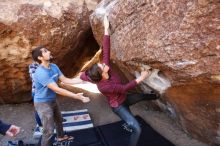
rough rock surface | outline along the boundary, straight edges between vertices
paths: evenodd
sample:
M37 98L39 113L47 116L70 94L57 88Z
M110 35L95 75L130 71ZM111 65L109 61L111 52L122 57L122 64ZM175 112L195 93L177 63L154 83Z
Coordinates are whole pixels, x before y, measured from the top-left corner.
M206 142L210 145L220 145L220 52L220 4L218 0L145 0L138 1L123 0L103 0L90 17L93 31L97 42L101 43L103 34L103 27L102 22L104 13L108 14L112 33L111 36L111 57L114 63L117 64L122 71L129 79L139 75L140 70L137 68L152 68L154 76L152 79L146 80L142 86L143 91L149 90L148 86L152 89L157 91L163 95L161 99L155 102L159 106L165 111L169 112L183 128L186 132L199 139Z
M64 68L75 68L71 65L78 59L80 52L86 57L86 53L84 51L88 47L83 47L84 41L89 40L87 38L92 36L89 20L89 16L97 4L99 0L87 0L83 1L79 0L64 0L66 1L58 0L31 0L33 1L25 0L5 0L0 2L0 63L0 103L16 103L30 100L30 89L31 85L28 72L28 65L32 62L31 55L31 50L38 45L45 45L52 53L55 58L55 62L63 69L68 71L69 70ZM92 43L88 43L91 47ZM78 61L78 66L81 64ZM83 58L82 54L80 58Z

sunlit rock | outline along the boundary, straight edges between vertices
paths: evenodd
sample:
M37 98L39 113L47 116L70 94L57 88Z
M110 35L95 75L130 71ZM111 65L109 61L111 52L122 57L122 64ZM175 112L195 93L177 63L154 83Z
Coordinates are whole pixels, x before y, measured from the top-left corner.
M127 78L131 79L135 77L135 72L140 72L139 65L146 65L151 67L151 69L162 75L159 80L150 81L155 84L146 83L141 85L143 92L149 89L147 86L154 90L156 90L163 94L162 98L155 102L162 109L171 114L187 133L201 140L206 142L210 145L220 145L219 139L220 135L219 131L220 125L219 109L220 105L220 82L219 78L220 72L220 23L219 16L220 4L218 0L192 0L188 1L184 0L163 0L153 1L145 0L141 1L119 0L103 0L90 17L93 32L98 43L101 45L103 34L103 25L102 23L104 15L107 14L110 21L111 35L111 59L121 70Z
M31 55L31 50L38 45L45 45L52 53L55 59L55 61L64 71L69 68L74 68L73 62L80 61L77 63L78 67L81 63L79 57L84 58L86 52L84 51L83 46L85 42L92 47L92 44L88 41L88 37L92 36L89 20L89 16L96 6L99 0L87 0L83 1L75 0L46 0L5 0L0 2L0 71L1 69L0 78L0 103L15 103L27 101L31 99L30 92L31 84L28 72L28 65L32 62Z

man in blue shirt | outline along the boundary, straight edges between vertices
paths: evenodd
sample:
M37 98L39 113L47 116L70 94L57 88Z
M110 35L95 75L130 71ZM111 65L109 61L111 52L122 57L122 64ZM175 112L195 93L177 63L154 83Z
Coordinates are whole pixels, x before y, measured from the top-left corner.
M39 115L43 125L43 133L42 137L41 146L51 146L51 139L53 135L54 129L54 122L57 133L57 141L70 140L74 138L63 134L62 118L60 110L56 101L56 93L61 95L80 100L85 103L90 101L91 100L87 97L83 96L83 93L78 93L76 94L65 89L61 88L57 85L57 81L59 80L66 84L75 84L81 82L81 80L76 78L74 79L66 78L62 73L59 68L56 64L50 63L51 57L51 52L48 50L43 46L39 46L32 51L32 56L34 60L35 61L39 63L39 67L38 67L33 75L34 87L35 85L34 105Z

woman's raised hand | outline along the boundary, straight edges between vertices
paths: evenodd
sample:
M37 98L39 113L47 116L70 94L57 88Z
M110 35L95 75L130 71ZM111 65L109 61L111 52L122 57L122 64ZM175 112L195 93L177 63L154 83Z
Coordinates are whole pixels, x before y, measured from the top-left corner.
M104 23L105 32L108 31L109 27L109 21L106 14L105 13L104 20L103 24Z

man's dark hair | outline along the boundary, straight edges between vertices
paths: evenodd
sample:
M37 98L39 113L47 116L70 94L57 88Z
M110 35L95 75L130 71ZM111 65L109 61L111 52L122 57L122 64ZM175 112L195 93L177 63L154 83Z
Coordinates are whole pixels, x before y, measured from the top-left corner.
M92 66L89 70L88 68L88 75L91 80L95 82L97 82L101 81L102 77L102 71L98 65L97 63L93 65Z
M32 50L32 56L33 60L39 63L41 63L41 61L37 58L40 56L42 56L42 52L41 49L46 47L42 45L41 45L37 47Z

